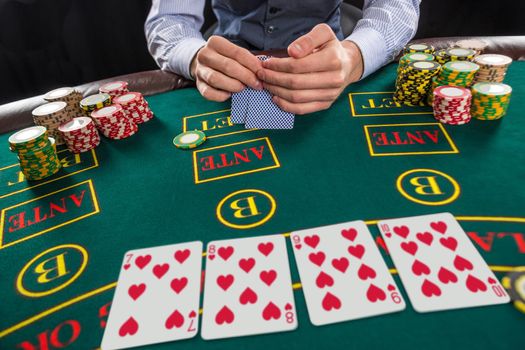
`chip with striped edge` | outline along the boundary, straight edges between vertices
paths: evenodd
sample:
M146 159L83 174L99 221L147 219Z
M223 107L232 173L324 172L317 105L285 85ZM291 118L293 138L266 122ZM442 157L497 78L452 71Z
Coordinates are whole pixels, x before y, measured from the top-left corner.
M514 269L505 276L502 280L502 284L507 291L514 305L519 312L525 313L525 266L521 266Z
M199 130L194 130L192 131L187 131L182 133L178 135L173 139L173 143L177 148L184 149L190 149L195 148L201 145L206 141L206 137L205 133Z

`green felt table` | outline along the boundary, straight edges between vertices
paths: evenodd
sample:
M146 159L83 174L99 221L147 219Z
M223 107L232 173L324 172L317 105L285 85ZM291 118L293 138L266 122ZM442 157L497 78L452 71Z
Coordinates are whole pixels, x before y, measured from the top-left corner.
M15 155L7 150L7 135L0 136L0 189L1 221L0 254L0 349L95 349L99 347L124 253L132 249L197 240L204 241L272 234L286 234L294 230L361 219L378 238L377 219L447 212L454 214L498 277L516 266L525 265L525 63L515 62L510 68L506 81L514 88L509 112L501 121L474 121L464 126L441 125L434 120L428 107L409 108L397 106L391 101L396 65L389 65L363 81L350 86L329 110L296 118L294 130L248 130L228 122L230 104L205 101L194 88L184 89L147 97L156 118L140 126L137 135L117 142L105 139L94 151L75 156L61 149L63 169L51 178L30 184L20 175ZM274 349L329 348L374 349L392 347L436 349L459 348L507 349L524 347L525 316L509 305L420 314L415 312L402 290L408 305L404 312L320 327L310 324L293 255L289 251L299 328L292 332L210 341L199 338L150 346L156 349ZM172 145L172 138L183 130L204 129L209 139L197 150L179 150ZM400 287L401 285L391 260L379 238L377 242Z

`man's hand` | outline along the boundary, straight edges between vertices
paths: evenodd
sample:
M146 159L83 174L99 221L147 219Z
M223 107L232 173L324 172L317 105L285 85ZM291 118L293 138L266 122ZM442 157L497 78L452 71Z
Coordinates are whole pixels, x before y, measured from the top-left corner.
M256 72L262 68L261 62L252 54L247 50L238 46L219 36L212 36L204 47L195 55L190 68L192 76L195 78L197 87L202 96L209 100L221 102L226 100L230 97L232 92L238 92L249 86L258 90L262 89L262 84L256 76Z
M363 71L363 60L359 48L353 42L345 40L341 42L329 26L325 24L319 24L310 32L294 41L288 48L289 58L272 58L262 63L263 69L257 72L258 78L262 80L264 87L274 95L273 100L283 110L297 114L304 114L326 109L335 101L347 85L360 79Z

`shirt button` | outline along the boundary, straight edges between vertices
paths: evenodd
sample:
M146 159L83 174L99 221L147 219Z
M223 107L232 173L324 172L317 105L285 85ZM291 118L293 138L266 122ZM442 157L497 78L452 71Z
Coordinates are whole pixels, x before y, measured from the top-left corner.
M269 26L268 26L266 31L270 34L273 33L276 28L272 25L271 25Z
M271 14L275 14L280 11L280 9L275 7L270 7L269 12Z

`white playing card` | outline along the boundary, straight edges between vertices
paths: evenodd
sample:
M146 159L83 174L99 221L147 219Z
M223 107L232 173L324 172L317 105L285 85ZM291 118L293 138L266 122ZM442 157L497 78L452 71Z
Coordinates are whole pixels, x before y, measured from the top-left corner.
M285 331L289 331L297 328L297 319L287 255L285 238L281 235L255 237L209 242L207 248L202 326L201 337L208 340L214 339Z
M194 337L198 331L198 320L202 258L202 241L191 242L136 250L129 251L125 254L101 346L103 350L119 349Z
M284 111L273 102L271 94L268 90L256 90L250 89L248 93L249 95L248 103L245 121L245 128L272 129L292 129L294 124L295 115ZM258 56L258 59L262 61L269 59L269 56Z
M230 121L235 124L244 124L245 122L248 108L248 104L250 99L252 88L247 87L239 92L232 94L232 105L231 110Z
M292 232L290 237L292 242L310 319L314 325L322 325L400 311L405 309L405 303L366 225L362 220Z
M436 214L380 221L378 225L396 267L414 308L417 312L426 312L470 307L505 303L509 302L509 297L455 218L449 213Z

